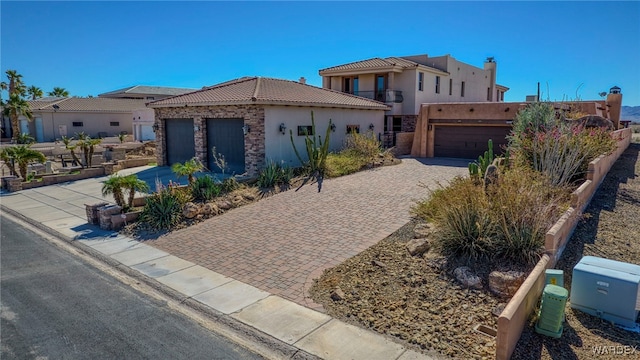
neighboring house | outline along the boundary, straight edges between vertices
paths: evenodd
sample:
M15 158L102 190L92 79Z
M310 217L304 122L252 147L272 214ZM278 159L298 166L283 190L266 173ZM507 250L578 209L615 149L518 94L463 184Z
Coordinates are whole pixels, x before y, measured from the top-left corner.
M44 142L58 140L63 136L71 137L78 133L83 132L92 137L114 136L123 133L130 133L132 128L132 112L145 106L145 100L128 99L86 98L70 97L72 98L46 98L29 101L33 117L31 122L20 116L20 131L33 136L37 142Z
M504 102L504 93L509 89L496 83L497 64L491 57L486 60L482 69L459 61L449 55L430 57L426 55L411 56L380 58L374 58L336 66L320 70L323 88L336 90L377 100L392 106L385 114L384 130L387 135L402 132L413 132L422 103L449 102ZM391 136L394 142L396 137Z
M158 100L195 91L196 89L155 86L138 85L100 94L97 97L106 98L144 99L147 102ZM152 128L154 121L154 111L144 106L139 109L135 109L132 114L133 126L133 132L134 140L140 141L155 140L155 135Z
M302 157L306 157L303 132L311 129L311 111L314 115L317 135L324 137L330 118L335 125L330 137L330 150L337 150L342 147L349 131L367 132L371 129L377 137L383 130L384 112L390 108L382 103L357 96L320 88L293 81L261 77L243 77L186 94L152 102L147 105L155 110L157 154L159 165L170 165L197 157L213 171L221 171L215 164L215 155L221 154L229 164L229 172L256 176L269 160L295 166L299 164L291 143L289 130L293 131L294 141Z

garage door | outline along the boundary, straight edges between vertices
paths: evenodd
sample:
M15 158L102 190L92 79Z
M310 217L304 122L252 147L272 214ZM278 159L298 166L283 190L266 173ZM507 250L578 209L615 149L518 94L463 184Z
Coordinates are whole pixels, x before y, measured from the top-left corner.
M167 119L165 122L166 146L167 150L167 164L170 166L178 162L182 163L195 157L194 124L193 119Z
M510 133L511 127L484 127L450 126L435 126L434 153L435 157L446 157L474 159L483 154L487 149L487 143L489 139L493 140L493 148L495 154L501 154L503 146L507 144L506 136Z
M221 169L215 164L214 157L213 147L215 147L215 155L220 154L224 157L228 167L225 173L234 174L241 174L245 172L245 148L243 128L244 124L244 119L207 119L207 140L208 162L209 169L214 172L221 172Z

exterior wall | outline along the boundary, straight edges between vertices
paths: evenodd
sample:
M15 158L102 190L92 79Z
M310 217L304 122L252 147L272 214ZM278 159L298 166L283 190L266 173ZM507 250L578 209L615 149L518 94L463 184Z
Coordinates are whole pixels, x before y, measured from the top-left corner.
M250 132L245 135L245 169L248 176L256 176L261 168L265 165L265 110L263 106L253 105L229 105L225 106L199 106L191 107L155 108L155 121L160 126L156 134L157 161L160 166L168 165L167 158L165 128L165 119L184 118L194 119L194 126L198 126L198 130L194 132L195 152L200 161L207 164L207 153L208 149L206 127L206 119L225 118L244 118L244 123L250 127Z
M92 137L98 137L98 133L103 132L107 133L107 136L113 136L118 134L123 131L131 133L133 128L132 113L102 113L60 112L36 112L33 112L33 118L41 117L43 126L43 137L44 141L52 141L56 139L61 139L62 136L59 131L59 125L66 125L68 138L78 133L83 132ZM35 138L36 132L35 125L35 121L29 121L28 126L29 134ZM72 122L83 122L83 127L74 127ZM110 122L119 122L119 126L110 126Z
M336 130L330 134L330 151L336 151L341 149L347 139L346 130L346 125L359 125L361 134L366 133L369 129L370 124L374 124L374 132L376 136L383 131L384 110L368 110L325 108L266 106L265 111L265 155L267 160L282 161L286 164L294 167L300 165L291 145L289 130L293 131L294 142L302 158L306 156L304 140L305 136L297 136L297 126L311 125L311 110L313 110L316 129L316 136L320 135L323 139L330 119L336 126ZM283 122L287 128L284 135L280 132L280 126Z
M152 129L153 124L155 120L155 115L154 110L150 108L135 110L133 112L133 127L132 132L134 136L134 140L139 141L155 140L155 134Z

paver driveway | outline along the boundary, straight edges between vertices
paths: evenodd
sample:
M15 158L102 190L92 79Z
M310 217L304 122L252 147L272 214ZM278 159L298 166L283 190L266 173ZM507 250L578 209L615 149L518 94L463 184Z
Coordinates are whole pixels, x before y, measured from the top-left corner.
M427 196L426 186L433 187L438 181L442 182L467 172L467 161L454 159L421 159L405 158L401 164L362 172L324 182L322 192L318 193L316 185L306 186L298 191L288 191L231 211L188 228L169 233L146 243L179 257L308 307L320 309L308 296L308 288L324 269L332 267L362 251L386 237L410 220L409 209L416 200Z

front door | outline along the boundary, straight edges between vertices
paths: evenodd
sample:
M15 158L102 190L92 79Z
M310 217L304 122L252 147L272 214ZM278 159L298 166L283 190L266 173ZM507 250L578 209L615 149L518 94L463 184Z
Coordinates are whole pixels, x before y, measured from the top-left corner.
M40 117L36 117L34 121L35 125L36 139L37 142L44 142L44 133L42 118Z
M227 174L241 174L245 172L245 148L243 127L244 125L244 119L207 119L207 140L208 162L209 169L214 172L224 172ZM216 162L216 159L220 160L224 158L227 168L222 170Z
M385 94L387 86L387 75L385 74L377 74L379 75L375 75L375 81L374 98L376 101L385 102L386 99Z

